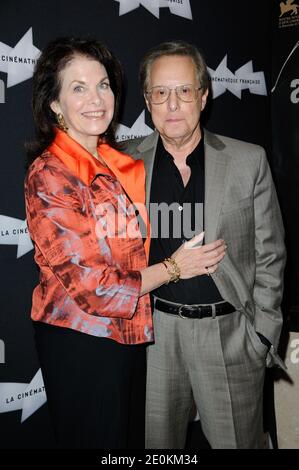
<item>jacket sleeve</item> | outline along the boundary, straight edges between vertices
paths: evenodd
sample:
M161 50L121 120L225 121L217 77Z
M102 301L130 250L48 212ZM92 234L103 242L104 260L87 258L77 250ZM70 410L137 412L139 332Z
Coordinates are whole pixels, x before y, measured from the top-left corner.
M264 150L261 147L261 155L259 169L254 192L255 230L255 244L256 272L254 290L255 312L255 329L269 340L275 348L277 347L281 330L282 322L282 316L280 307L283 293L283 275L286 258L286 253L284 243L284 232L282 220L277 197L270 170Z
M106 259L111 259L109 241L102 237L98 239L95 232L95 222L84 203L78 182L73 178L69 178L55 168L45 165L41 171L29 173L25 185L25 192L27 221L30 235L44 258L47 265L68 294L85 313L99 316L131 319L134 314L141 290L141 271L127 270L121 270L113 261L109 263Z

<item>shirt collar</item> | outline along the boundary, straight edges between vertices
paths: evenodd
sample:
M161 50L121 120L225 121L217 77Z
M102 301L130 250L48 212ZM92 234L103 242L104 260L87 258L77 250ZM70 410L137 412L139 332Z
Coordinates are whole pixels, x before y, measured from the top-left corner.
M203 171L204 169L204 132L202 128L201 131L201 138L198 144L192 152L187 156L186 160L186 164L190 166L196 164L198 161L198 163ZM173 156L165 149L165 148L162 141L161 136L159 136L157 148L157 157L158 163L160 162L162 158L166 158L171 159L172 163L174 160Z

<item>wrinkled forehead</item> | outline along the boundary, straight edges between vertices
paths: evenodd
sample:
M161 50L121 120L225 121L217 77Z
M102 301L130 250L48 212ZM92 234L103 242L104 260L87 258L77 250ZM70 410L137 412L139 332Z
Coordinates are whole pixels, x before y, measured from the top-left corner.
M196 66L193 60L190 56L172 55L166 55L155 59L151 64L149 69L147 78L148 82L148 86L176 85L181 84L192 84L198 81Z

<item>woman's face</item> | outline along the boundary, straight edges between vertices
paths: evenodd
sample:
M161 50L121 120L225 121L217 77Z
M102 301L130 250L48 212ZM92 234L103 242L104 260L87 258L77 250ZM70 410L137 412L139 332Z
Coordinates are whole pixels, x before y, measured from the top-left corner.
M61 87L60 95L58 100L51 103L51 108L56 114L61 113L68 128L68 134L75 140L88 150L97 145L98 136L106 131L113 117L114 111L114 95L110 87L109 79L106 70L104 66L95 60L81 55L77 55L72 59L60 73Z

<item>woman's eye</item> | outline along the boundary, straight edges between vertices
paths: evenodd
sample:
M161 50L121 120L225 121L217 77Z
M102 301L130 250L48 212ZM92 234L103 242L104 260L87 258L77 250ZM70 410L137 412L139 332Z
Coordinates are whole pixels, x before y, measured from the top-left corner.
M78 86L74 87L74 89L75 92L79 92L83 91L83 87L81 86Z
M109 89L110 88L110 84L108 82L104 82L99 85L100 90L103 90L104 91Z

